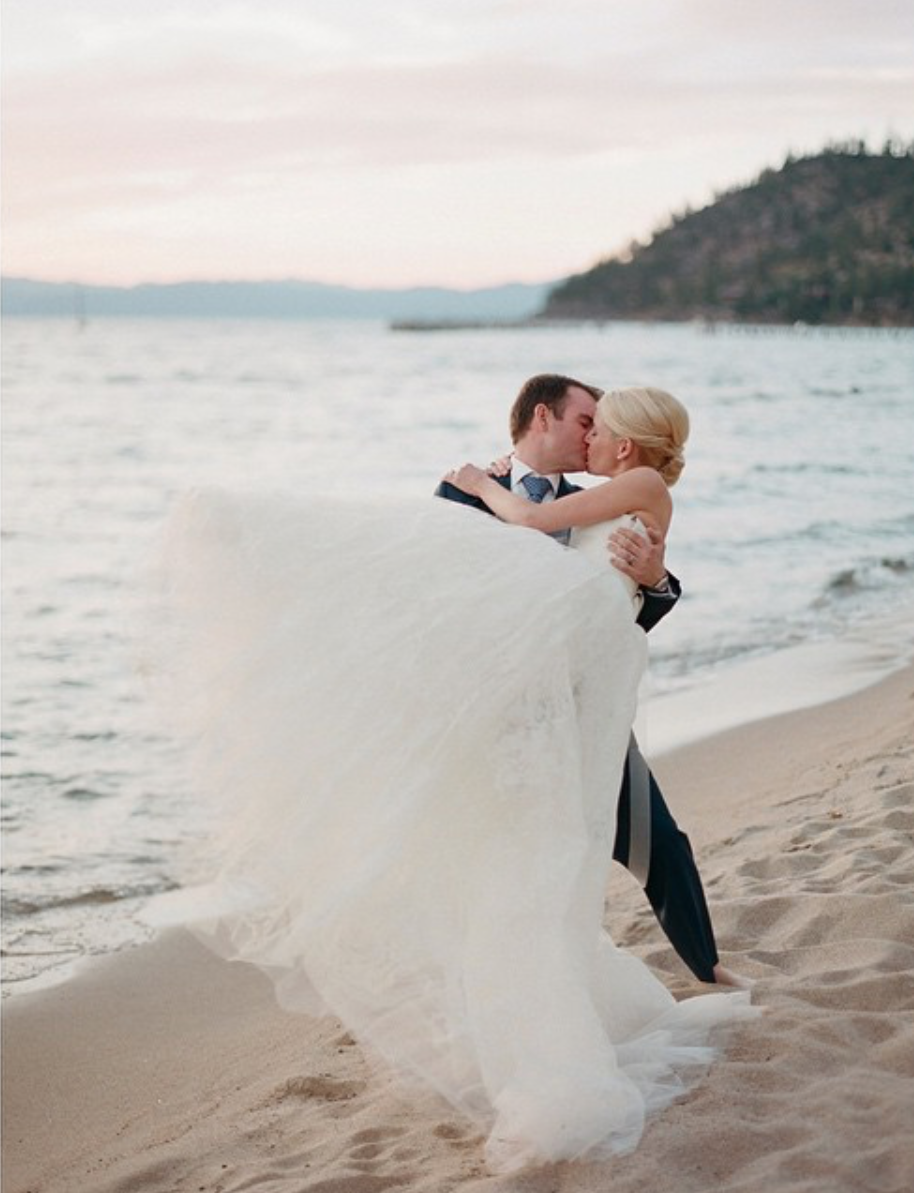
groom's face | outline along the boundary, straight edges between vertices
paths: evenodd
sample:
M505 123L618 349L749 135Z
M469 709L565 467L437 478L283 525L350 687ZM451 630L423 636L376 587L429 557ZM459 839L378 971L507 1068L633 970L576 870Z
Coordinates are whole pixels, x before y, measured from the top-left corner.
M567 390L560 418L550 413L547 432L548 440L548 453L553 471L570 472L581 471L586 468L587 454L587 437L593 425L596 406L596 401L588 392L575 386L570 386Z

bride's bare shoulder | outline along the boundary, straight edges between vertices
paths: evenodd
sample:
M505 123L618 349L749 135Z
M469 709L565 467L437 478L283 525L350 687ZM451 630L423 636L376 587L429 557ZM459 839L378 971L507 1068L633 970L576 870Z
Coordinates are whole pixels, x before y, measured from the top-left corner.
M650 489L667 491L667 486L660 473L655 468L644 465L639 465L622 474L619 479L628 478L632 483Z
M595 487L608 495L614 492L618 497L623 491L648 496L658 496L662 494L668 494L668 487L658 471L651 467L639 465L604 481Z

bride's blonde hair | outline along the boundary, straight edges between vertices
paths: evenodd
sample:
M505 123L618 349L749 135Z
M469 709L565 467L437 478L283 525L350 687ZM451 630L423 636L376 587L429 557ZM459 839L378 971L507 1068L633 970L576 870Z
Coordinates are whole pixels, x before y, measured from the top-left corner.
M656 469L669 487L675 484L684 466L683 448L689 436L689 416L681 402L664 390L650 387L629 387L606 392L598 402L597 411L605 425L618 437L631 439L639 448L644 463Z

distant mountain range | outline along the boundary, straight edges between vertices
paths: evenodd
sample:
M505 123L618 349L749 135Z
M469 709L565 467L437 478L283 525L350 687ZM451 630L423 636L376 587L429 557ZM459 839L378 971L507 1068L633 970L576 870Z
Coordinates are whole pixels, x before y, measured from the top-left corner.
M889 326L914 326L914 146L889 146L881 153L870 153L862 143L830 148L815 156L787 160L780 170L767 170L750 185L725 193L703 210L678 215L648 243L632 245L627 259L610 259L561 283L550 295L543 313L548 319L660 319Z
M675 216L645 244L634 243L626 255L602 261L586 272L553 283L508 285L465 291L434 287L403 289L360 289L305 281L148 284L128 288L39 282L21 278L2 278L3 316L93 318L110 317L190 317L382 319L405 328L433 329L472 325L515 325L570 320L692 320L891 326L914 326L914 146L890 144L879 154L855 143L828 148L818 155L788 159L779 170L768 169L749 185L729 190L704 209Z
M523 320L540 311L554 283L505 285L468 291L432 287L403 289L360 289L302 281L258 282L192 282L121 287L49 283L13 277L2 279L2 315L88 319L110 317L164 317L173 318L216 317L309 319L314 318L463 321L472 320L501 322Z

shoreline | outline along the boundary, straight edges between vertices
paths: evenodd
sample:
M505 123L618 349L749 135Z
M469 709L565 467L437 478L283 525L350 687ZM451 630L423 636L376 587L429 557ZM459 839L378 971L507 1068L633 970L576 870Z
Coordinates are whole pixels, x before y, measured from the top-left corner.
M612 1181L614 1193L650 1188L658 1193L690 1188L806 1190L816 1181L832 1189L901 1191L914 1180L914 1147L904 1109L914 1069L914 920L912 851L914 759L909 727L914 700L914 667L910 664L853 695L744 724L662 754L655 767L675 815L691 838L705 883L723 961L756 980L754 1000L767 1009L763 1020L739 1029L700 1086L650 1123L636 1152L609 1162L560 1165L511 1178L485 1175L477 1135L451 1110L371 1067L337 1021L287 1014L275 1005L270 985L254 968L215 959L183 929L168 930L155 942L92 961L68 982L8 1000L4 1008L4 1188L11 1193L167 1193L180 1190L365 1193L386 1188L432 1193L451 1189L596 1193ZM636 886L621 868L613 867L607 920L617 941L644 959L679 997L703 991L673 954Z
M890 621L854 625L838 637L805 642L767 654L741 659L731 665L722 664L680 691L653 695L649 691L641 698L635 729L642 749L651 761L679 748L694 745L734 728L840 700L877 685L914 661L914 605Z
M535 315L524 318L468 318L440 319L408 318L387 320L388 329L393 332L422 333L477 331L547 330L586 327L604 328L617 324L634 324L676 326L697 326L707 334L713 335L725 333L752 334L781 334L804 335L825 333L840 334L863 332L868 333L909 334L914 332L914 323L880 323L847 321L810 323L800 320L758 319L703 315L699 313L685 314L680 317L653 315L646 312L638 315L591 315L561 316Z

